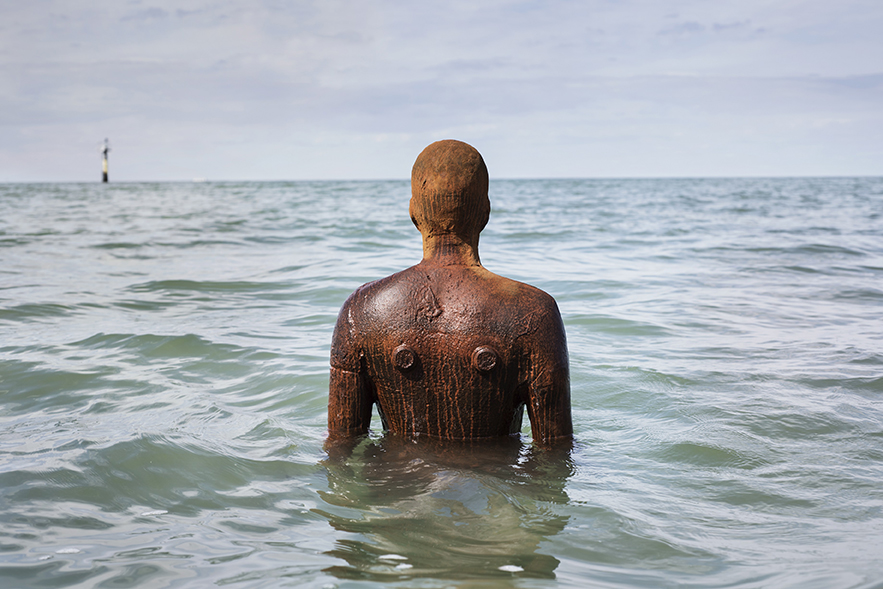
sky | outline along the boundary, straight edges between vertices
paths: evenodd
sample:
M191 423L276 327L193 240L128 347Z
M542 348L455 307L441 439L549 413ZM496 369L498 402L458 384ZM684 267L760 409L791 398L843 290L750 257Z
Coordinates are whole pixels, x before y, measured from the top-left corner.
M487 0L420 2L405 0L187 0L175 2L147 0L0 0L0 182L98 181L101 173L100 144L110 138L110 181L365 179L408 179L415 156L430 142L448 137L469 142L482 153L492 178L795 176L883 175L883 3L878 0L555 0L539 1Z

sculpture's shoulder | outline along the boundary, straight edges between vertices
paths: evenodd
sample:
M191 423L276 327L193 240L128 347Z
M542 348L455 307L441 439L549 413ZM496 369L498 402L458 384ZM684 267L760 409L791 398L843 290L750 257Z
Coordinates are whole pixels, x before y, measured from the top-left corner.
M498 292L505 293L497 297L499 313L508 318L507 328L519 345L531 359L530 366L531 379L553 378L555 374L563 374L566 381L569 365L565 329L557 303L553 296L535 286L498 276Z
M485 274L482 278L487 304L499 309L503 313L507 314L518 323L527 327L532 331L551 326L557 328L561 326L560 313L555 298L539 288L523 282L500 276L484 270Z
M508 294L510 298L515 298L525 304L533 305L547 309L557 309L557 305L555 300L551 295L537 287L529 284L504 277L488 272L491 276L490 280L494 282L497 286L496 290Z
M331 356L331 364L335 367L353 371L358 369L360 359L363 354L365 341L370 338L373 332L388 328L390 318L402 317L404 309L414 298L414 273L413 267L384 278L364 284L358 288L346 299L339 312L332 339Z
M415 266L378 280L367 283L361 286L352 293L341 308L341 316L346 315L347 320L358 324L361 329L369 329L371 324L390 316L398 315L406 308L412 305L416 295L421 289L422 278Z

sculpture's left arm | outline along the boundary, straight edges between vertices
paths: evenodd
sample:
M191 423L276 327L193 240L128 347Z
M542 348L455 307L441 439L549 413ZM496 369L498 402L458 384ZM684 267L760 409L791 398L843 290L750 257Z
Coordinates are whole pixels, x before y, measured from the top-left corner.
M358 290L344 304L339 314L332 338L328 409L328 428L329 438L351 437L367 433L370 423L374 399L374 394L363 364L362 351L359 343L361 335L353 322L354 309Z
M358 372L353 372L332 366L330 372L328 414L328 427L329 437L353 436L367 433L370 425L373 402L371 391L363 375Z
M530 367L527 406L534 443L548 447L570 442L573 434L571 410L569 364L564 327L556 303L549 296L543 310L537 318L537 324L530 337Z

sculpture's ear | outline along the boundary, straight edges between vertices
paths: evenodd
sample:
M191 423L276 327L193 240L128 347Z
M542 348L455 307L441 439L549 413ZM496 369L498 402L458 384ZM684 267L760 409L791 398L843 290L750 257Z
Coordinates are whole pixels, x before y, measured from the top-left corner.
M477 233L479 233L484 229L487 224L489 220L490 210L491 209L489 199L487 196L485 196L481 212L482 217L479 221L477 225Z
M421 227L417 217L417 213L414 198L412 197L409 204L409 215L412 222L417 229L422 233Z

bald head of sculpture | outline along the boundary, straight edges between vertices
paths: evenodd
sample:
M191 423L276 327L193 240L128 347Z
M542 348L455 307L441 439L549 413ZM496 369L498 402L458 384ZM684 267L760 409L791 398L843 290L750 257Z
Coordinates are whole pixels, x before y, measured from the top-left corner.
M488 197L488 173L484 160L477 150L464 142L453 140L443 140L431 144L422 151L413 165L411 176L412 195L409 208L410 217L424 238L445 235L457 236L465 242L477 247L478 235L487 223L490 211L490 203Z

